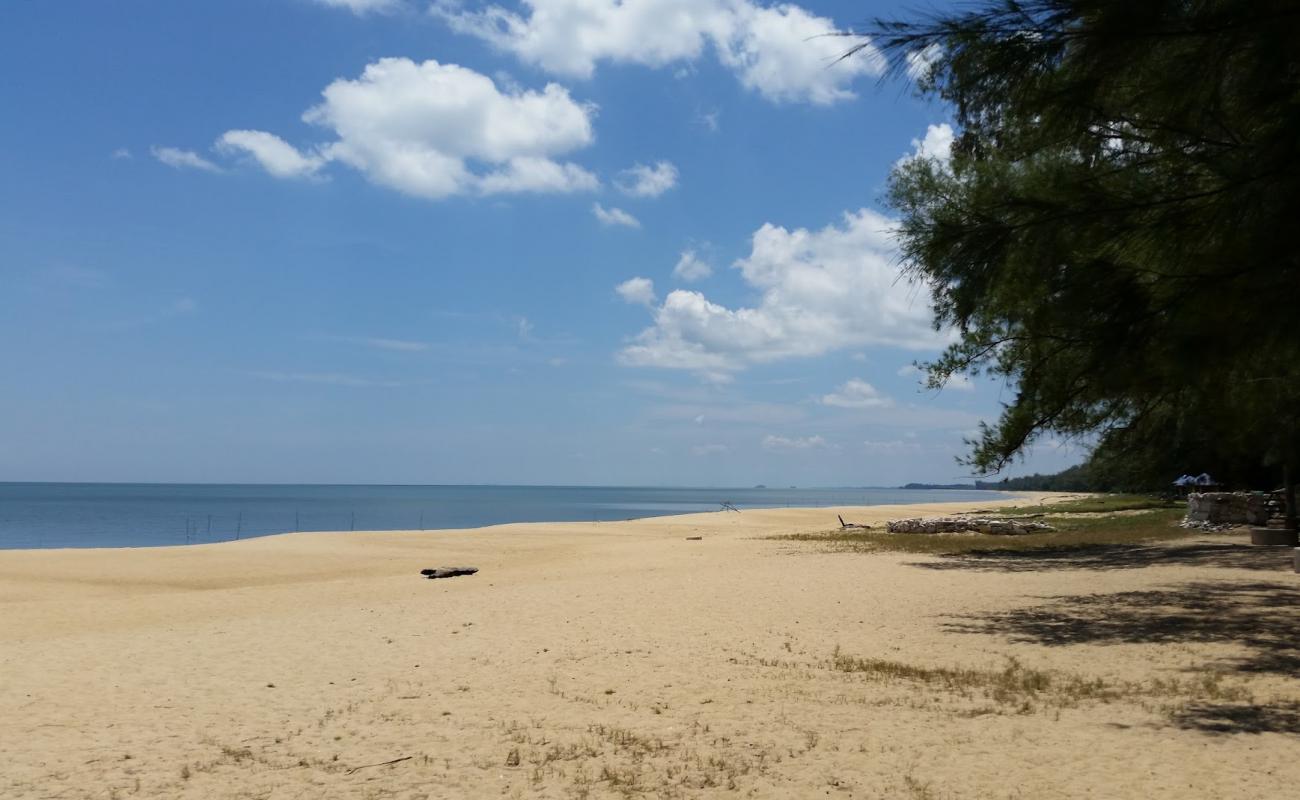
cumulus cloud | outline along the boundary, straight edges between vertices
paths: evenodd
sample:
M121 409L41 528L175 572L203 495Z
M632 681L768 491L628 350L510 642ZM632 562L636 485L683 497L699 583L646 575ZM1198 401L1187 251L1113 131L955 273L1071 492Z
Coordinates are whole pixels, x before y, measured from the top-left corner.
M946 167L951 157L951 151L955 138L954 129L947 123L942 123L938 125L929 125L923 138L912 140L913 152L902 156L896 164L900 165L919 158L931 159Z
M822 436L800 437L791 438L768 434L762 441L762 447L767 450L778 451L794 451L829 448L828 444Z
M489 77L463 67L431 60L419 63L403 58L384 58L367 66L358 80L336 79L323 92L323 102L306 112L303 119L331 130L339 138L321 150L327 157L358 169L374 182L415 196L437 198L469 192L491 193L540 191L563 192L594 189L598 182L593 175L575 165L556 162L553 157L589 145L594 139L591 120L595 108L574 101L563 87L550 83L541 91L500 90Z
M228 153L244 153L251 156L270 174L279 178L300 178L314 176L325 163L325 159L317 155L305 155L279 137L267 132L252 130L230 130L221 136L217 144L218 150Z
M672 273L675 278L687 282L695 282L709 277L712 273L712 267L706 262L700 259L694 249L687 249L681 253Z
M607 226L618 226L634 228L640 228L640 221L624 210L614 207L607 208L599 203L595 203L592 208L592 212L598 221Z
M639 305L652 306L657 301L652 280L641 277L634 277L618 285L614 291L626 302Z
M697 61L708 49L748 88L773 101L828 104L854 96L848 87L860 75L879 75L883 69L883 59L870 45L855 57L838 61L846 46L844 39L826 35L838 32L833 21L789 3L766 7L752 0L524 0L521 13L496 5L469 12L451 0L440 0L433 11L458 32L471 35L551 73L578 78L590 78L599 62L638 64L655 68Z
M218 150L248 154L274 177L295 178L315 176L328 162L352 166L373 183L416 197L438 199L460 194L563 193L595 190L600 182L592 172L558 158L593 143L592 121L596 107L575 101L564 88L552 82L539 91L497 86L491 78L464 67L430 60L418 63L406 58L384 58L367 65L359 79L337 79L322 91L323 101L306 112L302 119L329 132L335 139L303 151L271 133L254 130L230 130L219 138ZM217 170L216 166L184 151L154 150L163 163Z
M160 162L170 167L178 169L197 169L212 172L221 172L220 167L192 151L169 147L154 146L151 150L152 155Z
M878 408L892 406L892 400L883 394L869 383L863 380L854 378L844 383L834 392L824 395L820 401L824 405L846 408Z
M705 377L717 378L752 365L790 358L818 356L839 348L879 345L915 349L931 349L942 346L948 337L931 329L932 316L925 291L902 280L896 263L895 222L868 209L844 215L842 222L817 231L784 228L767 223L753 234L751 254L735 264L746 284L761 295L752 307L730 308L712 301L699 291L673 290L654 311L654 322L620 352L620 361L629 365L693 370Z
M626 195L637 197L657 197L675 186L678 178L678 170L670 161L660 161L652 166L637 164L619 173L614 182L616 187Z

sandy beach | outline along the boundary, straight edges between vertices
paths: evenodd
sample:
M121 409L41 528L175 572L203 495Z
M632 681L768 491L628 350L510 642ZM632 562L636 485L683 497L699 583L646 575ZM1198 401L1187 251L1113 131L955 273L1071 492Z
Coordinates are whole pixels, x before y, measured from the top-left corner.
M1284 798L1300 792L1299 576L1288 569L1289 553L1246 550L1228 535L1170 544L1112 559L978 561L899 553L845 553L772 535L832 530L838 513L862 523L975 508L947 503L934 506L758 510L599 523L510 525L469 531L293 534L188 548L0 552L0 792L4 798L445 798L512 797ZM428 582L419 569L464 564L480 568L474 576Z

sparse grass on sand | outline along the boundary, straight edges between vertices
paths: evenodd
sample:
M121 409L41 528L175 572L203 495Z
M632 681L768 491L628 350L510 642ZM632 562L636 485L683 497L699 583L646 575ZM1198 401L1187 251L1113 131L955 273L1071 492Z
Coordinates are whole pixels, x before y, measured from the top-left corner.
M1134 495L1109 495L1092 497L1045 506L1001 509L987 515L1013 519L1035 518L1052 526L1057 530L1023 535L891 533L883 529L836 529L823 532L784 535L773 538L827 544L838 550L857 552L900 552L940 555L951 555L1061 548L1174 540L1206 535L1204 531L1192 531L1177 527L1176 523L1183 515L1183 506L1175 501Z

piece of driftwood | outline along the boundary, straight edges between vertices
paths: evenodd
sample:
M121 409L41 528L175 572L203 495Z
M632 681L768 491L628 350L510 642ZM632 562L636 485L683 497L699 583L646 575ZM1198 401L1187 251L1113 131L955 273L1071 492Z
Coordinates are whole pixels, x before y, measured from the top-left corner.
M720 503L720 511L726 511L738 512L741 510L735 506L732 502L724 502Z
M698 541L702 540L703 536L691 536L686 538L687 541Z
M345 774L350 775L362 769L373 767L391 765L415 758L412 756L405 756L388 761L372 764L361 765L347 770Z
M869 525L853 523L846 523L840 515L836 515L841 525L841 529L857 529L870 530L871 526Z
M421 574L429 579L449 578L460 576L472 575L480 571L475 567L463 567L456 567L430 568L421 570Z

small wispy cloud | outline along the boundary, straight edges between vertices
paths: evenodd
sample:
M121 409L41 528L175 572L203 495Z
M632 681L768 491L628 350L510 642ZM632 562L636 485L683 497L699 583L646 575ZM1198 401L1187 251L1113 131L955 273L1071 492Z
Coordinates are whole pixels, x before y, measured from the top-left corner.
M807 437L787 437L769 434L762 440L761 444L764 449L772 451L785 452L830 448L831 446L822 436L818 435Z
M400 381L377 380L344 373L336 373L265 371L255 371L248 374L255 378L282 383L305 383L331 386L358 387L400 388L408 384Z
M421 352L428 351L432 346L427 342L376 337L350 337L339 336L330 337L332 340L382 350L398 352Z
M402 0L316 0L321 4L333 7L347 9L360 16L370 13L381 13L394 11L403 5Z
M825 395L820 399L823 405L845 408L880 408L892 405L892 401L869 383L860 379L850 379L833 392Z
M641 224L636 218L624 210L614 207L606 208L598 202L592 205L592 213L600 223L606 226L617 226L633 228L640 228Z
M970 376L960 373L954 373L948 377L942 388L956 391L971 392L975 391L975 385ZM911 377L915 376L923 378L928 374L913 363L900 368L897 373L900 377Z
M192 151L171 147L165 147L153 146L151 150L152 155L163 164L176 169L197 169L212 172L222 172L221 168L212 162Z
M725 445L721 444L705 444L692 447L691 451L694 456L700 457L704 457L723 454L728 452L729 448Z
M111 158L118 160L128 160L134 158L130 150L124 147L121 147L114 150L111 154Z
M652 306L656 301L656 296L652 280L642 277L634 277L616 286L615 291L626 303L639 305Z
M681 252L679 259L673 269L672 275L682 281L690 283L705 279L712 275L712 268L710 264L700 258L694 249L687 249Z
M671 189L677 184L679 173L675 165L668 161L660 161L652 166L637 164L620 172L614 179L614 185L619 191L628 196L650 198L657 197Z

